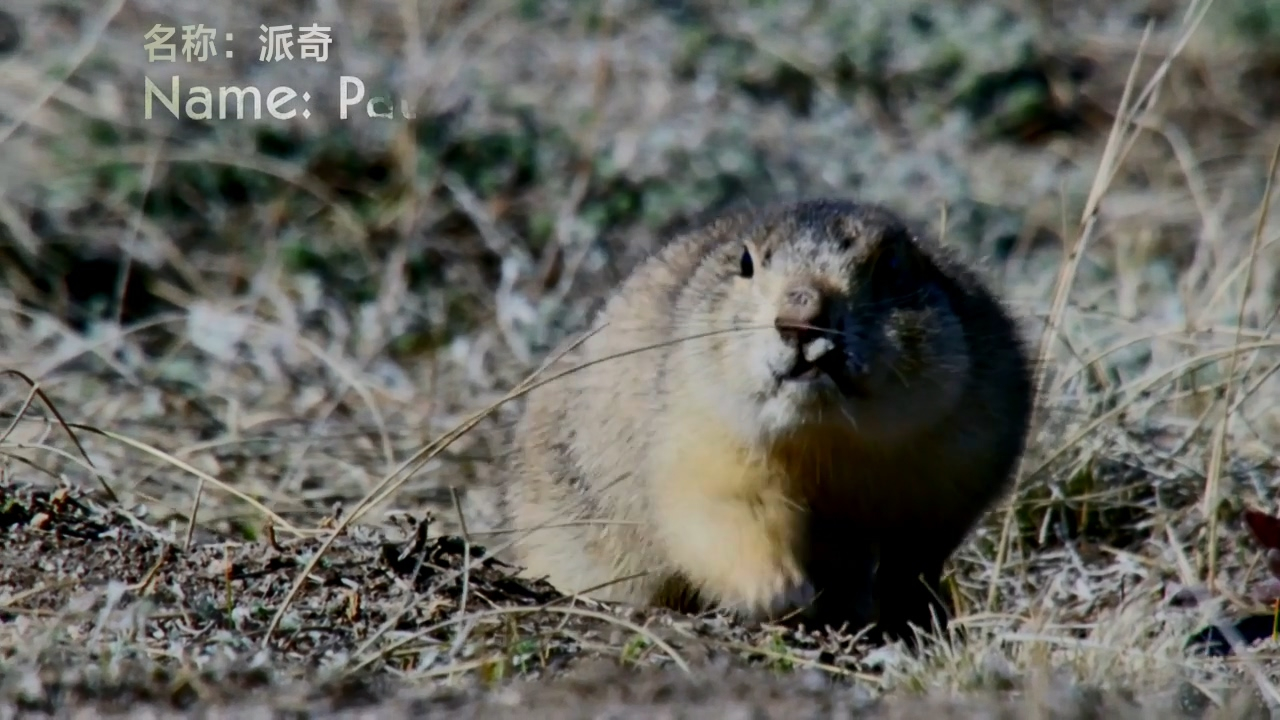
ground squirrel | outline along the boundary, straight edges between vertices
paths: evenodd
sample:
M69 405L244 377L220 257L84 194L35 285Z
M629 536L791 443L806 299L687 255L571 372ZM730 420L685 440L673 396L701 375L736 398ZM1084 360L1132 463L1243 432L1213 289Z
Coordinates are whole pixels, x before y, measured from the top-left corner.
M675 238L631 273L595 315L591 337L548 367L546 375L598 360L533 390L517 423L500 505L507 526L520 534L513 555L531 576L545 577L560 590L608 600L682 608L728 607L753 620L793 614L910 640L907 623L929 628L948 611L939 586L943 563L1007 486L1025 442L1033 395L1029 359L1013 320L980 278L951 253L884 208L847 201L816 200L729 212Z

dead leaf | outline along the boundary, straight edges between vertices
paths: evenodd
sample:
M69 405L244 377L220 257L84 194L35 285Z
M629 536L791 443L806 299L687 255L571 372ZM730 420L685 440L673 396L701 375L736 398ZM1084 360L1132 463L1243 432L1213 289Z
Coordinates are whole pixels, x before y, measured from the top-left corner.
M1244 512L1244 519L1255 540L1265 548L1273 549L1280 549L1280 519L1267 513L1247 508Z

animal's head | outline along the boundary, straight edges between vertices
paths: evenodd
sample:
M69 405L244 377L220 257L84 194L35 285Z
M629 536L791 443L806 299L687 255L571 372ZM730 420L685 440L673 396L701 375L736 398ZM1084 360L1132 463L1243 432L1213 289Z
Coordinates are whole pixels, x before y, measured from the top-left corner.
M677 311L690 331L727 330L688 343L682 351L684 359L703 368L702 385L741 430L764 437L780 435L810 423L846 424L867 440L887 439L929 425L954 408L967 380L970 367L969 342L955 306L959 290L932 254L897 217L882 209L837 202L810 202L758 216L754 223L740 225L712 246L683 294Z

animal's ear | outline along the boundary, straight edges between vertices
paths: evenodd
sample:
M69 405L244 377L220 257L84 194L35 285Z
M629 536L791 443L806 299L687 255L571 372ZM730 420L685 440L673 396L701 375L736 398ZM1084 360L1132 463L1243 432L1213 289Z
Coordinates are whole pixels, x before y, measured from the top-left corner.
M889 240L884 250L887 257L888 266L891 271L910 274L916 269L917 257L914 246L908 238L898 236Z
M754 274L756 260L755 259L756 254L754 253L750 243L744 243L741 250L741 254L739 260L739 276L746 279L752 278Z
M922 256L908 231L901 228L894 228L885 232L877 241L872 252L871 263L872 272L878 285L887 292L897 292L917 285L927 280L928 263Z
M744 278L751 278L760 268L768 267L771 256L771 249L760 242L758 237L749 237L742 240L739 249L740 253L739 260L739 275Z
M922 260L919 249L916 245L914 237L908 229L902 226L895 225L884 230L876 242L875 249L878 263L883 263L888 270L895 272L912 272L918 270Z

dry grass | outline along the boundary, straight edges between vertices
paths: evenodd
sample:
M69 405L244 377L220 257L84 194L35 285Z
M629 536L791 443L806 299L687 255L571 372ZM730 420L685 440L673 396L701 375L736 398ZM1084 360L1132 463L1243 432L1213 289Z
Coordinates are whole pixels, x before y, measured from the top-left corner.
M1055 716L1240 713L1237 694L1280 705L1272 644L1213 659L1189 655L1185 638L1205 623L1255 610L1246 594L1260 557L1239 527L1243 506L1275 507L1280 355L1277 225L1268 208L1279 149L1272 56L1232 32L1242 4L1198 2L1163 14L1138 1L1074 12L1010 4L1037 53L1050 98L1012 126L966 119L962 98L917 82L929 55L910 46L890 53L882 77L850 82L836 58L847 31L881 20L902 31L906 11L836 4L814 17L766 2L730 6L628 3L594 13L574 4L478 2L299 3L299 7L132 0L79 11L47 0L19 0L22 44L0 63L0 361L5 422L0 439L0 697L44 710L77 704L175 713L200 701L229 713L263 702L331 714L381 701L384 714L675 715L682 707L783 716L878 708L880 715ZM553 342L580 323L611 279L653 245L661 227L732 197L754 202L795 194L849 194L890 203L980 256L1040 344L1042 406L1016 491L954 559L951 578L968 636L912 657L892 648L868 651L847 636L603 606L517 580L481 554L511 540L492 526L486 493L503 423L514 412ZM253 63L248 39L234 61L182 66L183 82L282 84L313 93L318 111L303 121L185 123L141 119L142 76L169 77L144 61L140 37L152 23L204 23L252 38L260 22L307 24L315 16L336 27L333 65ZM415 121L336 117L339 72L417 100ZM1002 43L979 34L962 43L968 67L997 71L1010 63ZM813 84L803 95L768 83L787 68ZM1170 601L1184 587L1202 591L1194 608ZM1060 69L1082 59L1095 69L1083 79ZM1074 118L1063 132L1047 132L1048 116ZM432 539L415 519L431 511Z

